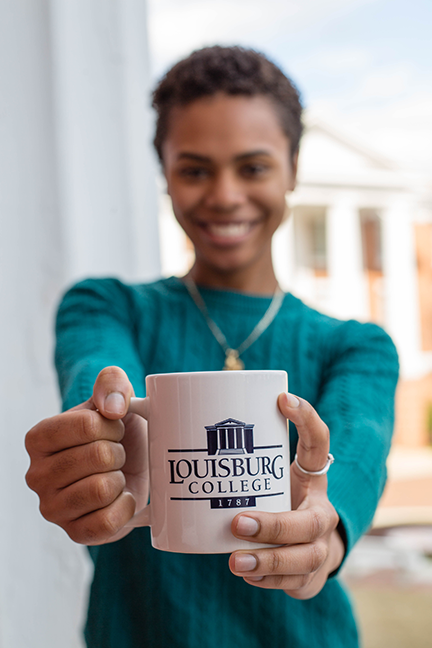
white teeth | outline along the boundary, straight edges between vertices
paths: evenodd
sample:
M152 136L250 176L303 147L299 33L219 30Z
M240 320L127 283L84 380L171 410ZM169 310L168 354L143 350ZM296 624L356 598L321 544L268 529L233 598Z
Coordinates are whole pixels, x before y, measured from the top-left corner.
M251 225L248 223L233 223L223 224L209 223L207 226L210 233L218 236L230 238L230 237L235 238L246 234L250 229Z

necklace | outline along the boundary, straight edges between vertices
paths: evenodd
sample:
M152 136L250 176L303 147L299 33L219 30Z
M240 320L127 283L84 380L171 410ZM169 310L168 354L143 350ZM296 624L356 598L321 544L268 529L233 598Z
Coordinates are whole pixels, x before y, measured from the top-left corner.
M197 307L204 317L209 328L225 353L225 359L224 370L240 370L244 369L244 364L239 356L257 340L273 321L280 310L285 294L281 289L279 285L277 285L268 309L249 335L240 345L236 350L229 346L225 336L219 327L210 316L206 305L195 283L192 279L186 279L184 283L192 299Z

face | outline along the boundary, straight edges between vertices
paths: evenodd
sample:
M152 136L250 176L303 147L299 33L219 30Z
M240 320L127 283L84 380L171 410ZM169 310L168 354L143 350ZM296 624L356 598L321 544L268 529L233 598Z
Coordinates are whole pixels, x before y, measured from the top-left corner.
M240 277L245 287L259 277L264 287L262 292L273 290L275 282L271 257L271 238L283 219L286 207L285 195L295 187L295 165L291 163L290 144L280 125L275 109L265 96L250 97L218 95L197 100L185 107L172 109L169 131L163 146L164 170L175 216L195 247L196 260L192 273L195 281L209 285L228 285L231 279Z

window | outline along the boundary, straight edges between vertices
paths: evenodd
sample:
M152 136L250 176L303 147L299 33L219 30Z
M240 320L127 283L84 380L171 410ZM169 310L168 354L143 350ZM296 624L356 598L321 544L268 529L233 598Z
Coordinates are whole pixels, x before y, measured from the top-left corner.
M381 219L377 210L368 208L366 209L360 209L360 217L362 237L363 265L366 271L382 272L382 236Z
M432 351L432 223L417 223L415 226L415 235L417 266L417 275L420 315L422 347L422 351Z
M297 264L313 271L316 276L325 276L327 273L327 244L326 221L326 208L319 206L299 206L294 209L294 215L296 235L296 254Z
M382 250L382 223L378 210L371 208L364 208L359 210L361 230L363 261L363 266L367 281L370 319L380 324L384 323L385 314L384 301L383 271Z

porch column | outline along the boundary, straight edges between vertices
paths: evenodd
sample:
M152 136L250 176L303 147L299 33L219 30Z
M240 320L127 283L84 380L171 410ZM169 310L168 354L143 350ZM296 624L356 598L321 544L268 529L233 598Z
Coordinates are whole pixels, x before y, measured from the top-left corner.
M358 208L349 194L341 194L333 204L328 208L326 225L327 235L327 262L330 284L328 308L334 316L342 318L356 318L363 319L367 318L367 299L366 288L363 270L360 220Z
M119 276L127 280L153 278L159 275L159 258L155 164L151 146L153 122L150 106L150 87L145 0L77 0L70 2L50 1L54 97L58 162L60 207L67 250L67 273L71 280L90 275Z
M419 305L414 233L412 218L414 207L410 200L398 197L388 207L383 214L383 259L385 283L385 316L386 326L399 350L402 371L405 378L416 377L421 368L421 343Z

